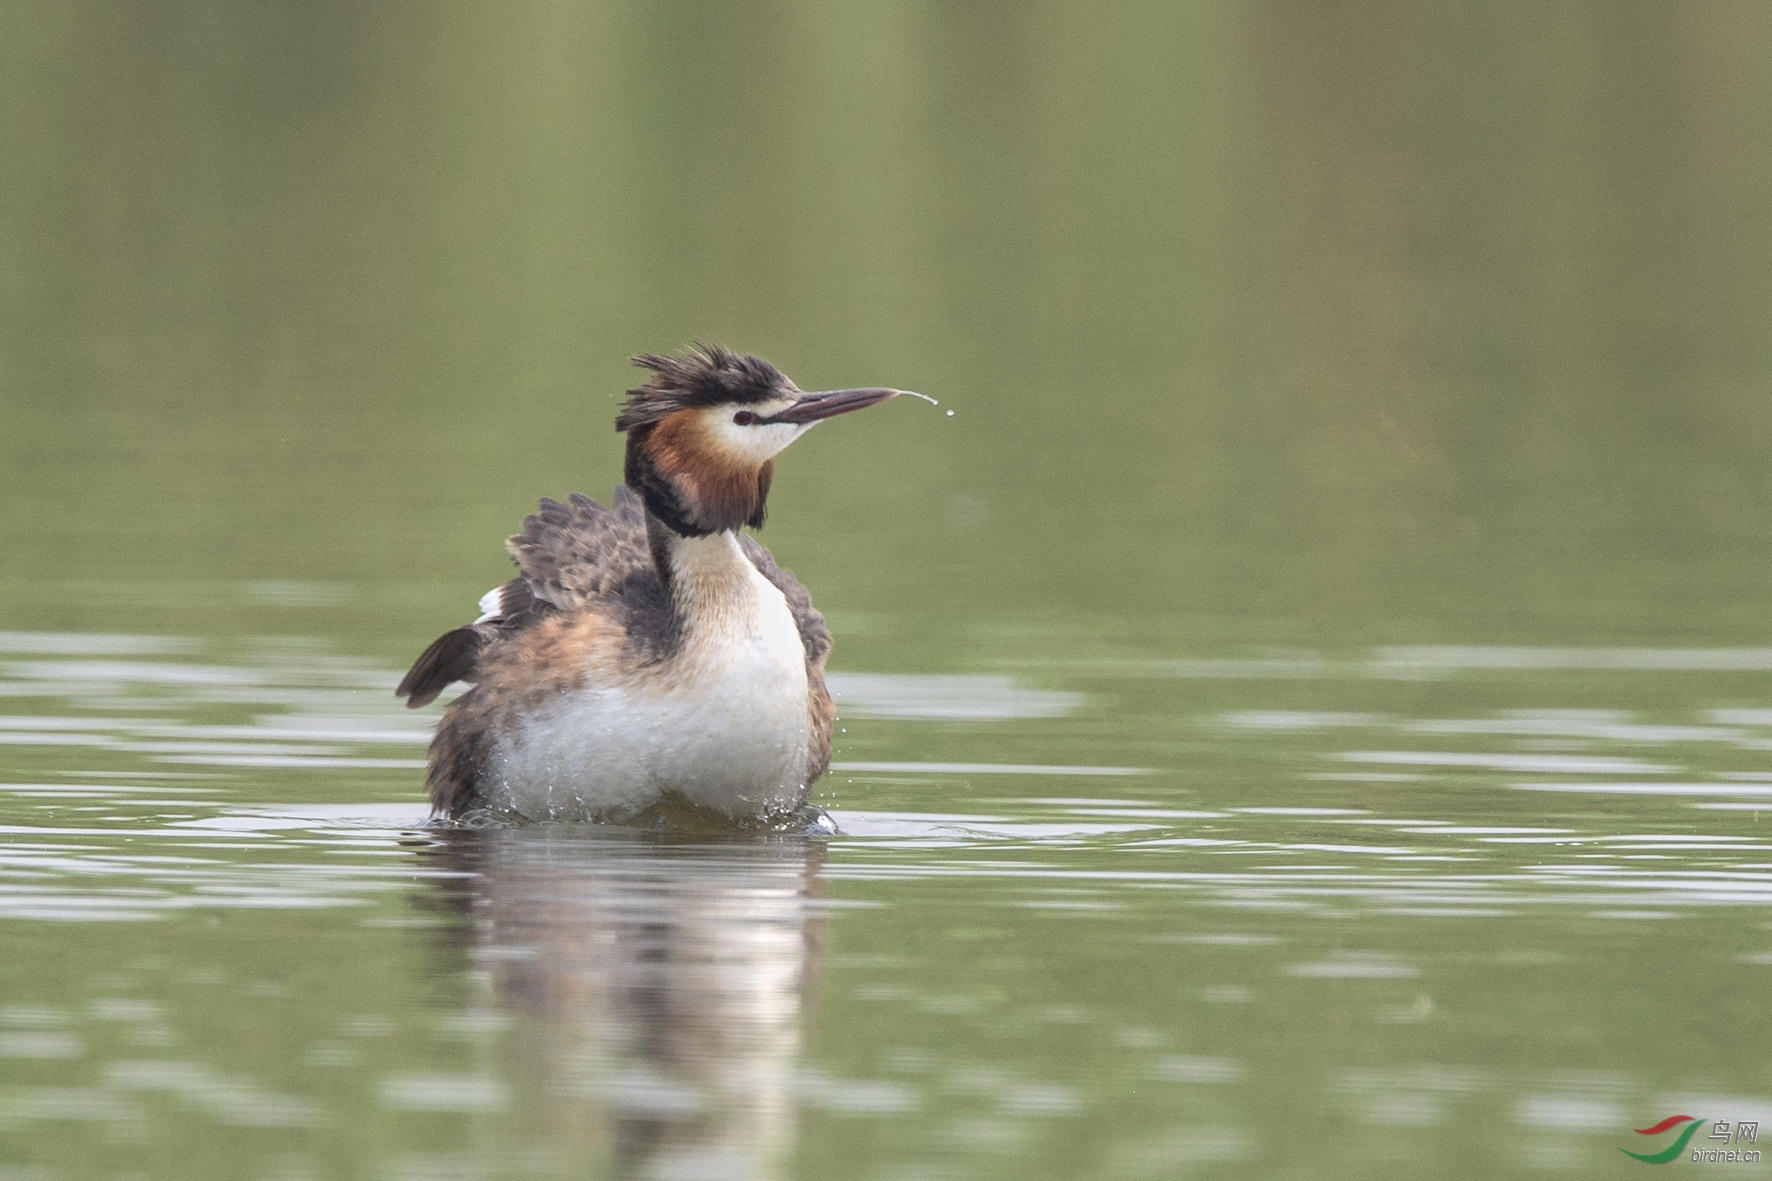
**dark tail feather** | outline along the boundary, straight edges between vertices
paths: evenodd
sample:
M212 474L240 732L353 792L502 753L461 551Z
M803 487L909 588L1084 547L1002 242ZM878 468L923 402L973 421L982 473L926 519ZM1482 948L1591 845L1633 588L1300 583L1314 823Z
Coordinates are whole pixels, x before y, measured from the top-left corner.
M449 685L456 680L472 680L479 652L485 641L475 627L467 626L447 632L431 644L418 658L395 690L396 696L407 697L407 708L419 708L432 702Z

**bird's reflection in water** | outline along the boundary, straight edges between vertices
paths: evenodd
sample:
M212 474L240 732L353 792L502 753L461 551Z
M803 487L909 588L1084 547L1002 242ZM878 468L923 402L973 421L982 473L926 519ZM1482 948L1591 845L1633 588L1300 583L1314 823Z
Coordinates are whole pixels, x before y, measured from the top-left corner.
M496 1040L498 1062L490 1064L506 1097L499 1139L544 1176L562 1168L577 1176L768 1177L782 1172L794 1135L794 1078L808 984L822 952L823 921L808 903L821 890L822 843L798 836L690 842L602 828L540 827L439 833L431 852L454 872L440 885L451 957L466 956L489 990L489 1003L515 1019Z

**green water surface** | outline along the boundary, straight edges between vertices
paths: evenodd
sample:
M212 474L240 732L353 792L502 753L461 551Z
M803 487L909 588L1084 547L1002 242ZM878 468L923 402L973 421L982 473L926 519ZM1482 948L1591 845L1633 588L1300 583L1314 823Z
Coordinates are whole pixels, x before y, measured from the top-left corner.
M1626 1176L1679 1132L1635 1133L1677 1112L1705 1121L1690 1145L1757 1151L1741 1124L1772 1126L1772 12L1760 3L1397 4L114 4L0 4L0 1179L958 1178ZM621 467L611 420L637 354L702 339L762 353L807 389L884 384L928 392L828 424L779 459L765 540L811 589L836 634L837 766L815 791L842 835L708 838L567 825L460 833L426 827L421 763L434 711L404 712L390 692L409 659L509 571L500 543L540 495L607 494Z

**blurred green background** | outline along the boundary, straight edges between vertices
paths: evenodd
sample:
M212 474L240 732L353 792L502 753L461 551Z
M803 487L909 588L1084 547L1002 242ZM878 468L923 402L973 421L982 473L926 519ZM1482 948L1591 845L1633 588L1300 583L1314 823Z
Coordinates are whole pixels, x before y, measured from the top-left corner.
M927 391L955 417L905 402L827 427L783 458L766 538L840 624L838 662L940 665L987 625L1016 635L1077 628L1113 644L1234 639L1772 643L1772 10L1757 2L1603 3L1559 4L857 4L5 3L0 68L0 570L11 626L266 631L326 629L393 661L453 622L507 569L498 543L539 495L605 494L620 472L611 419L634 353L714 340L768 356L806 388L883 383Z
M796 1176L1169 1176L1213 1164L1251 1176L1493 1176L1530 1167L1613 1176L1631 1129L1670 1113L1772 1120L1764 1008L1772 535L1772 7L1761 0L1060 4L0 0L0 640L0 940L0 1154L0 1177L576 1176L633 1128L632 1096L624 1058L621 975L636 963L584 934L603 921L677 929L686 962L729 939L728 972L654 1022L687 1071L760 1070L731 1124ZM536 829L465 848L419 829L425 715L394 714L395 671L509 572L500 543L540 495L607 494L621 467L612 420L636 354L702 339L766 355L806 389L888 383L929 393L826 425L780 460L764 538L832 619L839 673L963 673L877 680L914 708L858 708L818 797L850 825L842 841L699 850Z

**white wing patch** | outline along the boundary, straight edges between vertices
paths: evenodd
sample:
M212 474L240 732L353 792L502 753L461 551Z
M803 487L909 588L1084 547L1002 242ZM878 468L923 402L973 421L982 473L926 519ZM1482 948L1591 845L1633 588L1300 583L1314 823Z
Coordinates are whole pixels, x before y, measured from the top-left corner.
M478 601L478 609L482 614L473 622L477 625L502 616L502 607L501 602L503 586L487 591Z

